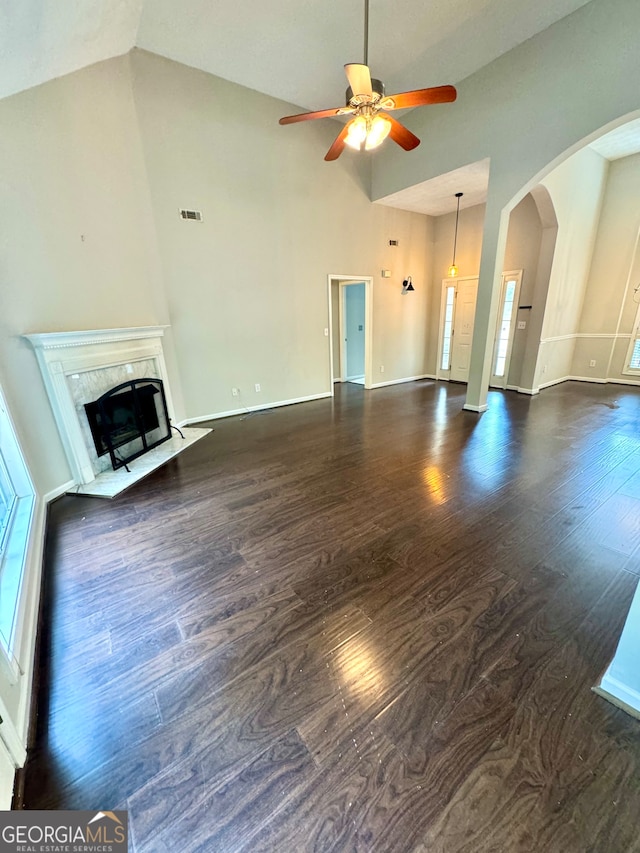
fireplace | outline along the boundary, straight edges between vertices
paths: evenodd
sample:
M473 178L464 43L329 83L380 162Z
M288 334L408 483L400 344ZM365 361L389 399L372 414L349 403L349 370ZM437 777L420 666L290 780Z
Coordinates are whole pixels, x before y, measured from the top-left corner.
M34 348L64 448L66 452L72 477L63 487L73 493L108 498L114 497L212 431L204 428L177 428L162 343L166 326L150 326L77 331L33 333L24 336ZM134 460L130 472L122 462Z
M86 414L98 457L109 454L113 469L127 467L127 463L166 441L172 436L163 383L160 379L144 378L125 382L111 389L94 401L84 404Z
M75 484L88 484L104 473L113 472L108 451L100 456L90 427L85 404L97 401L111 389L142 379L162 380L168 413L174 421L173 408L162 344L165 327L155 326L66 332L57 332L30 334L25 336L33 346L37 356Z

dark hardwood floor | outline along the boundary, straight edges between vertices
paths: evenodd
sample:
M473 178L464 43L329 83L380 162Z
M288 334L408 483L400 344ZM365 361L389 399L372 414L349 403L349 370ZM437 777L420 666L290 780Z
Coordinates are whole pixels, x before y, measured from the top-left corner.
M336 386L336 398L211 423L214 432L115 501L66 496L51 506L46 553L46 590L38 728L25 779L26 808L127 809L136 853L363 851L410 853L529 853L640 852L640 724L590 691L612 656L640 573L640 389L567 383L532 397L492 391L489 411L481 416L462 411L464 387L424 381L367 392L357 385Z

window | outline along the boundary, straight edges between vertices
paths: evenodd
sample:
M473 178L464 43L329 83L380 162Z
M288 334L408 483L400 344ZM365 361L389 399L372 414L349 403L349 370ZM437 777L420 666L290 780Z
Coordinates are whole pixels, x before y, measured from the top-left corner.
M517 315L523 271L521 270L503 273L493 355L492 374L490 380L490 387L507 388L509 370L517 323Z
M640 375L640 307L637 314L633 332L625 361L625 366L622 373Z
M11 664L15 661L14 650L19 609L30 530L35 500L34 491L2 393L0 388L0 646Z
M455 291L456 289L453 284L446 287L446 295L444 317L443 338L443 342L441 360L441 371L448 371L450 367L451 351Z
M516 281L512 279L507 281L504 293L504 298L502 315L498 333L496 360L494 374L499 377L503 377L505 374L507 355L511 334L511 325L513 317L514 301L516 286Z
M8 537L8 532L13 513L16 503L16 495L7 471L2 456L0 456L0 555L3 554L5 542Z

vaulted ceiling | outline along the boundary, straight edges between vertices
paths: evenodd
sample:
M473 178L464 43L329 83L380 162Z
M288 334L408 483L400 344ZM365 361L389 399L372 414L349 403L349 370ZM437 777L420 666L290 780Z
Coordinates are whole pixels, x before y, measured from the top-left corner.
M21 0L0 5L0 98L102 60L120 55L137 46L308 109L341 105L346 87L343 63L363 60L364 0L251 0L239 3L222 0ZM370 0L370 39L369 62L374 75L385 81L388 92L456 82L585 4L590 0L453 0Z
M346 85L343 64L363 61L364 0L250 0L243 2L220 0L22 0L0 4L0 99L102 60L118 56L137 46L307 109L326 108L343 104ZM370 0L369 64L373 75L383 80L389 93L460 81L494 59L591 1L587 0ZM479 203L485 199L489 164L484 160L388 198L382 203L435 215L455 209L453 187L466 190L462 206Z

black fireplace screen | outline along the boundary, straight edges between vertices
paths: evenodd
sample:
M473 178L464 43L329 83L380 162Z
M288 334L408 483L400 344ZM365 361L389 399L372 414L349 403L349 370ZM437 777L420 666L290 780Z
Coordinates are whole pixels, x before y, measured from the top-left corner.
M98 457L109 453L114 471L170 438L171 430L162 380L146 378L133 380L114 387L95 401L84 405Z

